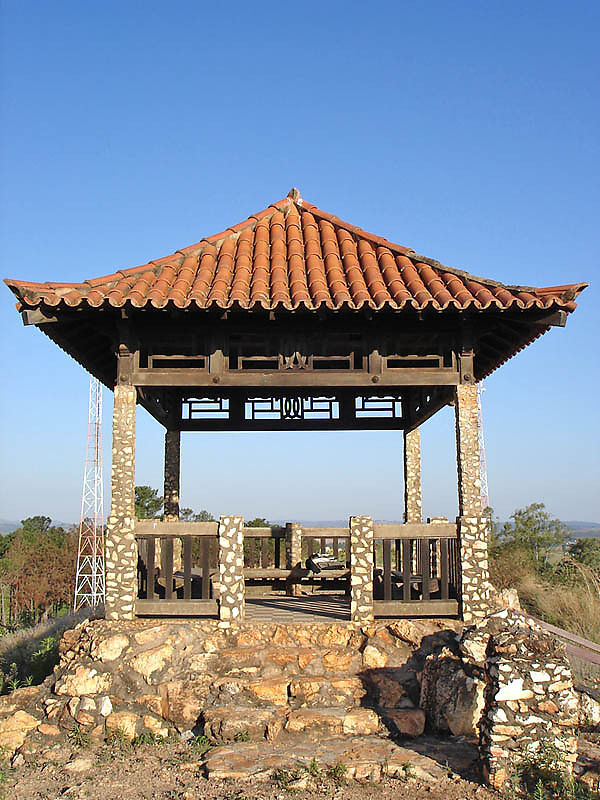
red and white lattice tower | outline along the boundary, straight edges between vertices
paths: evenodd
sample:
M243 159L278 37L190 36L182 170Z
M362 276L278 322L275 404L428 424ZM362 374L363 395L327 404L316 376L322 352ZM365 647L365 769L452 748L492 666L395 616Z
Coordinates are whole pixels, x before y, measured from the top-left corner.
M482 419L482 394L485 390L481 383L477 383L477 402L478 424L478 439L480 459L480 494L482 511L489 507L489 497L485 448L485 444Z
M96 378L90 375L88 431L83 484L74 603L74 610L86 605L93 608L104 602L105 582L104 559L104 518L103 495L102 444L102 386Z

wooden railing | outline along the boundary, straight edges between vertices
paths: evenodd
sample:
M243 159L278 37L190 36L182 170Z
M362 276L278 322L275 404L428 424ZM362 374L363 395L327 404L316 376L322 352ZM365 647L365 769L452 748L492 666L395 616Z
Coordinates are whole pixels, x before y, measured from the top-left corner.
M246 574L253 570L259 570L280 569L285 566L285 528L278 526L271 527L244 527L243 531L244 537L244 565Z
M136 615L170 615L183 616L214 615L218 612L217 600L213 587L213 580L218 574L218 522L165 522L154 520L141 520L136 523L135 534L138 550L138 596L135 607ZM157 543L160 548L160 559L157 552Z
M344 528L340 527L336 528L312 528L308 527L302 529L302 548L303 560L307 559L312 555L319 552L323 553L331 551L331 553L336 559L349 566L350 562L350 537L348 527Z
M456 616L459 610L459 564L457 540L457 526L453 523L409 523L405 524L374 524L374 611L377 616Z
M459 614L460 567L456 523L374 524L374 614L380 617L454 616ZM138 550L138 596L134 609L138 615L204 616L218 614L219 543L217 522L165 522L157 520L138 520L134 529ZM322 580L329 587L341 586L350 576L350 532L348 528L301 528L301 565L287 564L285 555L286 529L276 526L260 528L244 527L244 573L248 586L280 586L306 581ZM318 552L332 554L345 568L316 576L304 567L308 558ZM340 586L330 582L342 580Z

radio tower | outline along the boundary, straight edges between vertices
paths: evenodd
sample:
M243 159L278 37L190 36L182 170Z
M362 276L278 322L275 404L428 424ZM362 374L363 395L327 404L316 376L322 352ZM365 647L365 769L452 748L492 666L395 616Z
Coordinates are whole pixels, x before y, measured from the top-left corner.
M478 425L478 440L480 459L480 491L482 512L489 507L489 498L486 461L484 436L482 418L482 394L485 390L481 383L477 383L477 403Z
M75 611L86 604L93 608L104 602L105 577L104 568L104 525L102 455L102 388L100 382L90 375L88 430L83 484L74 603Z

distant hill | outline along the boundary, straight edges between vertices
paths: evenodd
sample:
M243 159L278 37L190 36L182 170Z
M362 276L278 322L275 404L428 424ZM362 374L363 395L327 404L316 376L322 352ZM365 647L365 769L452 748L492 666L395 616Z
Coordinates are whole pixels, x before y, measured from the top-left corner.
M572 538L589 538L596 537L600 538L600 523L580 521L566 521L565 524L567 527Z
M4 519L0 519L0 535L5 535L12 532L21 526L21 521L12 521ZM52 525L58 527L69 528L71 525L71 523L66 523L58 521L52 520Z
M20 522L16 521L11 521L3 519L0 519L0 534L4 535L13 531L20 527Z

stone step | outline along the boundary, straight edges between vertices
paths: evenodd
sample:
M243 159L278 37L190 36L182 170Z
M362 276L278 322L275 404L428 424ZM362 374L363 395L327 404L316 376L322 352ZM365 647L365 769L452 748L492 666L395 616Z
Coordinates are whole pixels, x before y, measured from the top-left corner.
M204 735L217 741L264 740L273 741L283 733L290 734L306 733L331 736L352 735L370 735L387 731L397 735L416 738L424 732L425 714L421 709L395 709L358 707L322 706L295 708L272 706L262 708L216 707L204 709L201 716Z
M294 708L328 706L347 707L369 705L377 705L388 708L414 708L415 704L407 689L396 677L394 670L381 669L359 675L343 674L339 675L325 674L293 674L257 680L247 676L227 675L213 681L207 700L208 706L255 707L261 708L270 705Z
M206 777L213 778L247 780L269 780L278 772L287 773L297 784L291 782L287 788L311 788L311 777L325 772L343 764L345 778L360 780L379 781L385 776L409 779L414 778L422 782L438 784L448 779L449 771L453 770L461 774L470 773L478 757L476 744L452 738L438 741L421 739L404 747L385 737L374 735L328 737L303 733L285 734L276 742L254 742L224 745L211 749L203 759L201 765Z

